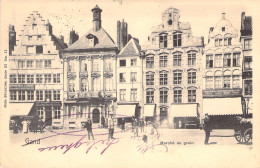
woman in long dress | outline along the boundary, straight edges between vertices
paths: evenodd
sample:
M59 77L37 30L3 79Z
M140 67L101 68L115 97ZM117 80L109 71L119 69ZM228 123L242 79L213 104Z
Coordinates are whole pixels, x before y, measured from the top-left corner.
M28 120L24 120L22 123L23 127L23 131L24 135L26 133L28 133L28 129L29 121Z

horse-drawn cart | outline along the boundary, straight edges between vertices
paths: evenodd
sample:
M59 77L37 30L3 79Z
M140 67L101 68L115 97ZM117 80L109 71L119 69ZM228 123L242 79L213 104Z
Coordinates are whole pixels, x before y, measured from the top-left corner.
M251 143L252 141L252 120L253 119L249 118L236 117L237 123L236 121L234 132L235 132L234 135L236 140L240 143Z

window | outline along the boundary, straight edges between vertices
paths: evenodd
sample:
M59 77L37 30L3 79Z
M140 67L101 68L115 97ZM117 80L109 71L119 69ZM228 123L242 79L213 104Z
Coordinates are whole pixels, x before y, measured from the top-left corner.
M27 75L27 83L34 83L34 75Z
M159 37L159 48L167 48L167 35L165 34L161 35Z
M36 54L42 54L43 52L43 46L41 44L40 46L36 46Z
M37 25L38 24L32 24L32 30L34 30Z
M154 103L154 91L146 91L146 103Z
M60 107L53 107L54 109L54 119L60 119L61 117L61 111Z
M219 39L219 46L223 46L223 39Z
M154 85L154 73L150 72L147 72L146 75L146 85Z
M46 68L51 68L51 62L52 64L51 60L44 60L45 65L43 66Z
M207 76L206 79L206 89L213 89L213 77L211 76Z
M188 74L188 84L195 84L196 82L196 72L194 71L189 71Z
M53 90L53 100L57 100L56 101L60 100L60 90Z
M226 31L225 30L225 27L222 27L222 32Z
M42 36L41 35L37 35L37 40L40 40Z
M25 68L25 61L21 60L18 60L18 68L22 69Z
M35 49L34 46L27 46L27 54L34 54L35 53Z
M120 83L125 82L126 82L125 77L125 73L121 73L119 74L120 78Z
M178 70L176 71L174 71L173 74L173 84L181 84L182 82L182 71Z
M232 45L232 38L224 38L224 46L228 46Z
M17 83L17 81L16 74L10 74L10 83Z
M215 57L215 67L222 67L222 55L220 54L216 54Z
M188 64L189 66L193 66L196 65L196 52L189 52L188 55Z
M75 79L72 79L68 80L69 84L69 92L75 92Z
M244 69L247 70L252 70L252 57L244 57Z
M96 91L100 91L101 87L101 83L100 78L93 78L93 90Z
M161 73L160 71L160 85L167 85L168 79L168 73L166 71L162 71Z
M15 91L10 91L10 100L17 100L17 92Z
M224 76L224 88L230 88L230 76Z
M30 101L30 100L33 101L34 99L34 91L27 91L27 100Z
M229 46L232 45L232 38L228 38L228 44Z
M28 39L29 41L32 40L32 36L28 36Z
M231 54L224 54L224 62L223 60L224 64L224 67L230 67L231 65Z
M154 57L152 56L153 57L149 56L151 57L146 57L146 68L154 68Z
M43 81L43 79L42 74L36 74L36 83L42 83Z
M252 39L244 39L244 49L252 49Z
M129 81L134 82L138 81L137 80L136 77L137 79L137 72L131 72L130 75L131 80Z
M206 58L206 67L209 68L213 68L213 55L207 55Z
M168 91L166 90L160 90L160 103L167 103L168 95Z
M188 89L188 100L189 104L191 102L196 102L196 89Z
M182 101L182 90L180 89L172 91L174 92L174 103L181 103Z
M120 67L122 67L126 66L126 60L120 60Z
M222 77L220 76L215 76L215 89L222 88Z
M238 75L233 75L233 88L240 88L240 76Z
M161 55L160 58L160 65L158 66L163 67L167 67L167 63L168 59L167 61L167 55Z
M45 101L49 100L50 102L52 99L52 91L50 90L45 90Z
M173 66L177 66L177 67L181 66L182 58L182 53L178 52L174 54L173 57Z
M216 39L215 40L215 47L222 46L223 46L223 40L224 39L218 38Z
M87 72L87 66L88 68L87 64L87 60L81 60L80 64L81 66L81 72Z
M105 90L108 91L112 91L113 89L113 78L104 78L105 82Z
M125 100L126 96L126 89L120 89L120 101L125 101L126 99Z
M105 71L112 71L113 69L113 62L112 61L114 60L110 59L104 59L104 67Z
M44 61L40 60L36 60L36 68L42 68L42 62Z
M38 101L42 101L43 99L43 90L36 90L36 100Z
M235 67L239 67L240 66L239 62L240 64L240 53L233 53L233 66Z
M25 83L25 75L23 74L18 74L18 83Z
M137 99L137 89L131 89L131 94L130 101L136 101Z
M60 74L53 74L53 82L56 83L60 83Z
M218 47L219 45L219 40L217 39L215 39L215 47Z
M131 66L136 66L137 64L137 59L131 59Z
M51 83L51 74L44 74L44 77L45 81L43 82L47 83Z
M85 92L88 91L88 79L81 79L81 92Z
M25 100L25 91L18 91L18 100Z
M44 109L43 108L45 107L37 107L37 111L39 118L42 118L43 120L44 116Z
M27 68L33 68L33 61L32 60L28 60L27 63Z
M93 65L92 70L95 71L100 71L100 60L98 59L93 59L92 63L93 63L92 67ZM75 71L75 70L74 69L74 71Z
M252 95L252 80L245 80L245 95Z
M182 46L182 38L180 33L177 33L173 35L173 47L178 47Z

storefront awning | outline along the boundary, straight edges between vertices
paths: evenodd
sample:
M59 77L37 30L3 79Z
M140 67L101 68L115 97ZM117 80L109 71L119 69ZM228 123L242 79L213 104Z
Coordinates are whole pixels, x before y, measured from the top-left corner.
M34 104L35 103L11 103L9 104L10 106L9 108L10 116L27 116L32 108Z
M153 117L154 116L155 104L148 104L150 105L146 104L148 105L144 105L144 117Z
M118 105L116 112L116 118L120 118L129 117L135 116L135 112L136 106L135 104L130 104L132 105Z
M242 109L241 98L239 97L235 97L237 98L204 98L203 101L203 112L204 114L208 113L208 115L239 115L243 114Z
M197 104L173 104L171 107L171 116L176 117L197 117Z

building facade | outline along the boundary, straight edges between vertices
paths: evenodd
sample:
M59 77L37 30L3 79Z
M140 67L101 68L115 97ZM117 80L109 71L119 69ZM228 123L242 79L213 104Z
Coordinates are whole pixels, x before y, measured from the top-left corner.
M97 6L92 9L93 17L93 28L90 30L65 50L63 51L64 67L64 111L65 115L64 122L64 127L68 128L73 127L81 127L83 123L87 121L87 118L91 118L93 123L98 127L101 123L101 116L108 117L109 114L114 113L116 97L116 56L118 53L118 49L112 38L109 35L101 26L101 14L102 10Z
M242 115L242 107L241 103L242 99L242 61L243 59L242 46L239 39L239 33L233 26L230 21L225 18L225 13L222 13L222 19L217 23L215 27L211 27L209 31L208 43L205 47L205 50L203 58L203 112L204 114L208 113L213 119L215 124L215 128L231 128L233 120L235 115Z
M62 107L63 93L63 61L60 56L60 50L66 48L66 44L52 33L52 27L48 20L44 20L39 13L36 11L29 16L25 22L23 29L18 37L13 51L9 58L10 71L10 81L9 81L11 116L25 116L29 115L34 116L38 116L44 120L46 125L50 125L60 127L63 125L62 117L63 105Z
M204 41L203 37L193 37L192 34L190 24L179 20L180 16L178 9L170 7L162 13L162 24L154 27L151 34L148 38L148 42L143 49L145 51L144 72L145 78L144 85L145 105L149 105L156 104L154 118L163 126L168 126L176 128L183 128L194 127L198 124L201 110L202 94L201 88L202 84L202 54L204 45ZM147 113L145 109L143 113Z
M143 59L141 57L140 52L141 48L139 44L132 38L126 45L122 50L117 57L117 108L116 110L117 114L117 118L121 118L129 119L127 121L131 121L132 116L139 118L141 117L141 110L143 98L142 82L143 77L142 72ZM119 119L119 124L121 120Z
M252 95L253 91L253 87L252 82L253 84L252 77L253 76L252 65L253 58L252 51L252 20L251 16L245 16L245 12L242 12L241 17L241 25L240 36L240 40L242 44L243 50L243 68L242 66L243 72L243 76L242 74L243 82L243 95L245 102L245 114L251 116L252 116L253 103L253 99Z

